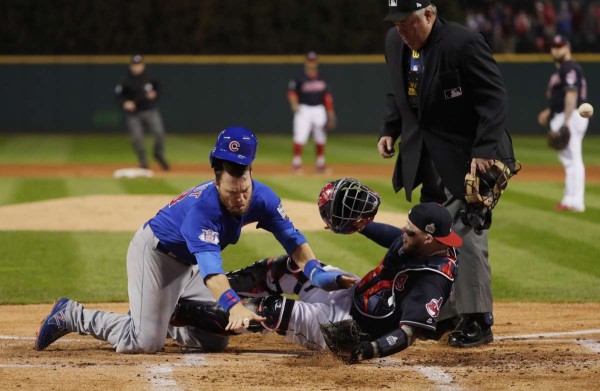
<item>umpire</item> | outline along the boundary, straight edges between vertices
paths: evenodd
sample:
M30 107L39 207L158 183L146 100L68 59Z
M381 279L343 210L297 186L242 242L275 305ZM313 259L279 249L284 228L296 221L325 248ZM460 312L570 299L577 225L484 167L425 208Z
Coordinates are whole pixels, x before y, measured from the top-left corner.
M142 55L136 54L131 57L128 75L114 88L118 100L126 115L126 121L130 134L133 147L137 155L140 168L148 169L149 165L144 146L144 131L148 130L155 135L154 157L165 171L171 169L164 155L165 145L165 133L162 118L157 104L157 100L160 94L160 86L157 80L147 75Z
M458 275L450 301L443 306L438 321L438 333L445 327L452 330L448 343L456 347L470 347L492 342L493 306L491 286L491 270L488 260L487 231L470 227L470 220L459 218L465 212L465 174L487 171L494 164L494 159L513 158L514 154L510 137L503 127L507 108L507 95L500 73L489 46L481 34L470 31L458 24L446 21L438 17L436 7L428 0L389 0L389 12L385 20L394 22L385 39L385 54L391 83L387 97L384 117L377 148L384 159L394 157L394 144L399 140L399 151L393 176L393 185L396 192L404 187L409 202L413 190L421 184L421 202L443 202L455 219L455 230L464 240L460 255Z

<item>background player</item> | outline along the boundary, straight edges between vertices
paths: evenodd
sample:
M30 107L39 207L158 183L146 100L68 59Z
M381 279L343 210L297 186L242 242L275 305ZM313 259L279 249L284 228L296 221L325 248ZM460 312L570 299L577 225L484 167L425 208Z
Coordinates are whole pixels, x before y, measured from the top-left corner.
M253 320L260 321L265 319L246 308L230 285L223 269L221 252L227 245L237 243L244 225L257 221L259 227L271 232L284 248L306 271L314 285L331 289L352 284L338 274L322 270L305 238L294 226L286 214L280 200L271 189L252 178L252 165L257 147L257 138L247 128L230 127L220 133L210 158L216 179L191 188L172 200L136 232L130 244L127 255L128 288L130 309L126 315L85 309L80 303L65 298L58 300L48 316L42 323L35 342L35 350L43 350L57 339L70 332L80 332L110 343L120 353L149 353L161 350L168 334L184 346L201 347L208 351L219 351L227 346L227 337L210 335L200 329L169 327L169 321L179 299L218 301L219 305L228 312L226 329L237 329Z
M144 146L144 131L148 130L155 135L154 156L164 170L169 170L170 167L165 157L165 133L162 118L157 103L160 93L160 86L158 81L148 75L145 71L145 64L141 55L137 54L132 56L129 67L129 74L114 88L117 98L126 115L126 121L130 134L132 144L135 151L141 168L147 169L149 165Z
M365 203L379 202L379 198L365 186L361 184L362 197L352 192L343 192L346 178L323 187L320 197L321 212L335 202L352 207L345 208L346 221L353 220L353 231L360 228L363 235L388 249L380 264L364 276L353 289L329 292L313 287L288 256L266 259L238 271L227 273L232 285L249 296L270 295L263 299L250 301L266 319L262 324L265 328L285 335L288 340L313 350L326 349L326 343L319 325L353 318L362 331L369 334L368 340L356 346L352 354L352 361L387 356L407 348L418 337L435 337L437 315L450 294L456 269L456 247L461 246L462 240L452 229L452 217L444 207L435 203L418 204L410 210L406 226L402 229L385 224L370 222L363 226L361 218ZM222 310L215 306L198 303L181 303L174 317L178 321L185 317L202 319L208 315L218 319ZM342 232L344 228L337 224L329 214L326 223L334 232ZM283 297L281 293L298 295L299 302ZM205 322L215 332L214 323ZM327 265L326 270L340 270Z
M302 152L312 131L316 152L316 173L322 173L326 172L325 159L325 149L327 138L327 130L333 130L336 126L336 115L334 110L333 99L327 83L318 72L318 57L316 53L311 51L305 55L304 74L290 81L288 85L288 99L291 109L294 114L293 125L293 152L292 167L294 173L302 173Z
M549 106L538 115L538 123L545 127L549 125L551 130L557 132L564 124L570 129L570 138L567 146L559 152L559 157L565 171L565 188L563 197L560 203L554 207L558 211L584 212L585 208L584 198L585 188L585 169L582 157L582 142L590 120L580 115L577 108L587 100L587 85L580 65L572 59L570 42L563 35L556 35L551 42L551 53L556 65L557 70L551 75L546 94Z

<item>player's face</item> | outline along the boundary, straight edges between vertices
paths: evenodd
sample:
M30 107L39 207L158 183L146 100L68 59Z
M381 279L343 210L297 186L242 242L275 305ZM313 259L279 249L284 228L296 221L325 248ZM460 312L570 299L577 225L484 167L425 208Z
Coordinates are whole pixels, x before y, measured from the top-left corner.
M426 10L425 14L415 12L409 15L408 17L401 21L394 22L397 30L400 36L407 46L413 50L418 50L423 47L431 31L434 20L429 10Z
M570 49L569 49L568 45L565 45L561 47L555 47L551 48L551 54L553 58L556 62L562 62L566 58L568 54Z
M402 252L409 254L419 255L424 253L425 241L429 239L432 236L414 226L410 220L408 220L407 223L403 229L403 241Z
M216 184L221 202L229 213L236 216L240 216L247 212L249 207L252 193L252 181L250 172L248 170L241 178L236 178L224 171L222 174L220 181L216 181Z
M305 64L305 73L310 77L315 77L318 73L318 62L316 61L306 61Z
M131 63L129 67L132 74L135 75L139 75L143 73L145 68L145 64L143 63Z

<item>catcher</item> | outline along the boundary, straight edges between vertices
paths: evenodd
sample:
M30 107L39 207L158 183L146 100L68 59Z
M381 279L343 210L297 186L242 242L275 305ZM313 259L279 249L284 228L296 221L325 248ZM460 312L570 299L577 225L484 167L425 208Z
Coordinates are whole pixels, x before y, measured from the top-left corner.
M380 196L353 178L344 178L324 186L319 197L319 210L327 228L336 233L347 234L357 232L387 249L379 265L358 281L358 277L331 266L323 265L323 269L343 279L353 278L359 282L349 289L327 291L313 286L305 275L287 255L264 259L243 269L228 273L228 278L237 293L252 298L245 304L267 319L260 323L251 321L247 331L274 331L285 336L288 340L312 350L329 349L346 363L356 363L362 360L392 355L405 349L418 338L434 337L437 315L450 294L457 267L457 249L463 241L452 229L452 218L445 208L435 203L423 203L412 208L408 215L408 222L402 229L372 221L380 204ZM172 325L198 327L221 335L227 322L226 313L213 302L180 301L172 319ZM297 294L298 300L287 298L281 294Z

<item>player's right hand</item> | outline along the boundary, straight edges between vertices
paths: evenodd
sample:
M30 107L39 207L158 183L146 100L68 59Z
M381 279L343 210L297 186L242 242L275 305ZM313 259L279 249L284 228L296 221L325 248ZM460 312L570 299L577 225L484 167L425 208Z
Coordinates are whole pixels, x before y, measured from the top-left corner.
M258 322L261 322L265 320L265 318L258 315L245 307L242 302L237 302L234 306L230 308L229 315L229 321L225 329L226 330L235 330L243 327L247 327L252 319Z
M393 145L393 138L389 136L384 136L379 139L377 146L378 151L383 158L385 159L393 157L395 155L395 151Z

